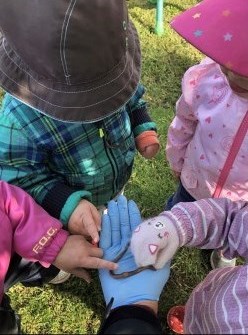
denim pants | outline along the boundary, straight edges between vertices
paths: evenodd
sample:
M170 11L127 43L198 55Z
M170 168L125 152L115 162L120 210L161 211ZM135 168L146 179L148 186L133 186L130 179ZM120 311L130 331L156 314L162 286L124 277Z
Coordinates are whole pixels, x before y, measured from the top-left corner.
M181 182L181 180L176 191L172 196L170 196L168 200L166 205L165 210L171 210L173 206L180 202L191 202L196 201L187 191L183 186Z

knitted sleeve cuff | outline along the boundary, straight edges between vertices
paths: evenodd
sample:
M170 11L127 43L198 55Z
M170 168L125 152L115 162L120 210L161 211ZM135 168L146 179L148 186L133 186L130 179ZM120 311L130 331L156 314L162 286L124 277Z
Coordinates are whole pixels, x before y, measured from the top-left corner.
M157 317L153 313L146 309L136 305L125 305L117 308L111 311L110 315L108 316L100 330L99 334L158 334L162 334L162 330L159 322Z
M91 200L91 193L87 191L79 191L72 193L66 201L61 211L60 218L60 220L64 226L67 226L69 220L71 215L77 206L79 202L83 199Z
M78 192L79 191L65 184L59 182L55 184L51 190L50 189L44 198L41 204L41 205L49 214L58 219L60 219L61 214L62 210L66 203L68 199L73 193Z
M136 109L132 111L131 117L131 121L132 127L136 127L138 125L146 122L150 122L152 121L150 116L147 111L147 108L144 104L144 106L136 108Z
M148 131L152 130L156 132L157 131L155 122L146 122L148 123L144 123L139 125L133 129L132 129L135 139L138 136L142 133L146 131Z

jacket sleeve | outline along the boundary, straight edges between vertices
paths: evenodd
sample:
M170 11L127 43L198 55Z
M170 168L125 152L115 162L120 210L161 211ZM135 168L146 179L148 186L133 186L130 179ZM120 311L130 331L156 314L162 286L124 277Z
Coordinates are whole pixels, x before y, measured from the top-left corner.
M162 334L162 329L157 317L151 312L137 305L126 305L115 309L111 311L109 315L105 319L100 330L99 330L98 334L102 335L105 334Z
M8 240L4 243L8 250L2 250L1 254L4 258L4 252L17 252L19 255L32 261L38 261L44 266L49 266L54 260L67 239L68 233L62 229L62 225L57 219L53 218L44 210L25 192L19 188L1 181L0 183L1 197L1 213L3 217L1 221L1 236L4 237L8 236Z
M189 143L194 135L195 129L197 125L197 117L194 113L194 87L190 85L193 70L189 69L185 74L182 81L182 94L176 104L176 114L173 120L168 129L167 137L166 152L167 159L172 170L180 173L182 169L183 164L186 150Z
M225 257L231 259L238 256L248 259L248 246L246 236L248 236L248 204L242 201L232 202L231 200L223 198L224 199L205 199L189 203L179 203L178 205L174 206L171 212L164 212L174 223L178 231L180 242L180 246L196 247L206 249L222 249Z
M0 173L0 179L20 187L30 194L46 211L54 217L61 219L61 214L65 204L68 209L68 201L72 212L82 198L91 198L89 192L71 187L67 184L64 177L60 174L55 172L51 165L50 152L43 146L37 144L32 135L32 129L37 127L40 132L40 137L45 137L46 133L42 131L42 126L31 112L29 107L19 102L6 94L2 108L6 111L0 114L0 162L1 166ZM28 121L25 122L36 125L30 128L20 124L16 120L12 120L11 115L8 115L8 110L15 109L18 113L18 108L27 108L23 112L24 115L26 111ZM70 213L62 216L68 218ZM62 223L67 224L67 222Z
M135 93L127 104L126 106L130 119L132 131L134 135L135 138L139 135L145 131L153 130L153 131L157 132L157 129L156 124L151 118L148 112L147 105L146 101L142 99L145 92L145 89L143 85L139 84L137 89Z

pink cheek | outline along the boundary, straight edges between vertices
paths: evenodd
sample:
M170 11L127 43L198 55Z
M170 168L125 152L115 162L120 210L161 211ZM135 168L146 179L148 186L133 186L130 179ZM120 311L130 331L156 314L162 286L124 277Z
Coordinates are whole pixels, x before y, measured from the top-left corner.
M167 232L166 232L163 234L165 235L163 236L168 238L169 237L169 233Z

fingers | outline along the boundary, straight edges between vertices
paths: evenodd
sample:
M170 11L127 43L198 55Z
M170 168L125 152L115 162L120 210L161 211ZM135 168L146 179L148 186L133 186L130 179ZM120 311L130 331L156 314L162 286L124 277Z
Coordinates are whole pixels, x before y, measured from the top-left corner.
M87 283L90 283L91 281L91 277L89 273L84 269L82 268L78 268L74 269L70 272L77 277L84 279Z
M111 226L109 216L106 214L105 213L102 217L102 227L100 235L100 249L101 247L104 251L105 250L111 247Z
M101 214L100 216L99 212L95 206L92 206L91 209L91 213L94 221L96 225L98 231L102 230L101 229Z
M103 254L103 250L100 248L93 247L91 244L89 244L88 255L87 257L83 259L83 263L82 267L87 268L97 269L104 268L111 270L115 270L118 266L116 263L102 259Z
M108 215L110 219L111 225L112 244L112 245L119 244L121 239L120 226L119 213L116 201L113 200L108 203Z
M119 212L119 216L121 233L122 240L125 239L129 239L130 235L131 235L131 231L129 219L128 206L127 200L125 196L121 195L122 196L119 196L117 200L117 204Z
M142 221L140 211L138 207L134 201L132 200L131 199L128 203L128 208L130 220L131 230L133 231Z
M168 246L163 249L160 250L155 264L155 268L158 269L163 268L166 263L173 258L176 252L177 248L173 246L172 248L169 244Z
M99 241L99 236L98 229L96 225L96 223L93 217L87 217L83 216L82 219L84 227L84 229L85 229L92 239L94 243L98 243Z
M96 257L88 257L87 260L84 261L84 268L99 269L115 270L118 268L118 264L117 264L113 262L109 261Z

